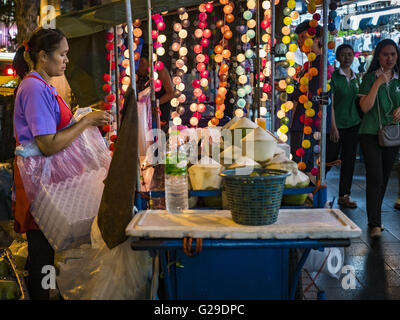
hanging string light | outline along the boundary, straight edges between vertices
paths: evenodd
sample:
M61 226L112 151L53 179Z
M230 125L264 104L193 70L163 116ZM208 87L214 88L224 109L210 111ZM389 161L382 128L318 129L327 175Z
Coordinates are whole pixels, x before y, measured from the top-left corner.
M283 10L284 17L283 22L284 25L281 30L282 34L282 43L280 43L279 48L280 52L284 54L286 59L280 65L285 68L287 76L278 82L278 86L281 91L280 98L282 102L280 108L277 112L277 116L280 121L280 126L277 131L278 137L285 142L289 139L287 135L288 129L289 119L286 115L286 113L293 109L294 105L292 101L288 101L288 95L294 92L294 83L293 78L296 73L294 56L294 52L298 49L296 44L297 38L291 25L293 21L298 19L299 15L297 11L295 11L296 3L294 0L288 0L286 6ZM268 43L271 43L270 39Z
M184 40L187 35L187 31L185 30L190 24L185 15L187 15L185 8L179 8L178 11L180 18L181 23L176 23L172 26L177 35L177 41L173 42L171 47L172 51L177 52L179 57L174 63L177 70L175 75L172 80L175 87L174 92L174 96L170 103L174 110L171 114L173 121L174 125L181 125L182 121L181 117L185 112L185 108L181 104L186 101L186 97L183 93L185 86L183 82L183 77L187 70L185 63L186 58L188 51L184 44ZM183 35L185 37L180 37Z
M204 3L199 5L198 27L195 31L195 38L200 39L200 43L196 44L193 49L196 55L196 69L201 79L195 79L192 83L194 96L197 98L197 103L192 103L190 109L193 113L189 123L194 127L198 127L197 126L202 114L206 109L205 102L207 98L203 90L208 90L209 77L209 73L207 70L207 64L209 61L209 56L202 51L208 47L210 38L212 34L210 30L207 27L207 20L208 16L207 13L211 13L213 9L212 3Z
M209 121L208 126L217 126L219 123L219 119L223 118L225 106L224 103L226 96L228 82L229 62L230 62L231 52L228 46L228 40L232 38L233 35L231 30L227 23L233 22L234 18L233 14L234 6L233 2L229 2L228 0L220 0L220 3L225 6L223 8L224 16L223 20L217 21L216 26L218 29L219 27L222 34L222 40L214 48L215 55L214 58L219 67L218 69L219 83L217 91L216 101L216 109L213 118ZM235 113L238 116L244 116L239 114Z

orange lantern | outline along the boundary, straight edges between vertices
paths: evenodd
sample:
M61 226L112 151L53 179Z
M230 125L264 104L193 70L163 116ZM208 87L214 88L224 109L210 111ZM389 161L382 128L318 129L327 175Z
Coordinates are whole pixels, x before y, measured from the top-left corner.
M220 45L216 45L214 49L214 52L218 54L221 54L223 50L223 47Z

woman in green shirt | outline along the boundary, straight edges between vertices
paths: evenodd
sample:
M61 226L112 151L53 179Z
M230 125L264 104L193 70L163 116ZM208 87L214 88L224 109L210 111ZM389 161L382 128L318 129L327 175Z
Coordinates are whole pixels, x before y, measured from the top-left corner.
M364 157L366 170L366 197L368 221L368 225L370 229L370 236L374 238L381 236L382 227L381 220L381 207L391 170L399 151L399 147L381 147L378 143L378 138L377 134L380 127L378 113L378 102L379 105L381 124L385 125L393 122L397 124L400 120L400 82L399 78L400 62L400 52L395 42L389 39L385 39L378 44L375 50L372 62L367 72L363 78L359 91L361 108L364 113L359 132L360 143Z
M334 71L332 75L331 82L335 120L336 127L331 130L330 139L326 142L331 146L327 148L331 154L330 159L337 159L340 151L341 167L340 172L339 195L338 203L342 206L350 208L357 208L356 202L350 199L350 194L354 170L358 140L358 135L361 119L358 113L355 101L357 97L359 86L357 77L350 67L354 59L354 50L349 44L341 44L336 51L336 58L340 63L340 68Z

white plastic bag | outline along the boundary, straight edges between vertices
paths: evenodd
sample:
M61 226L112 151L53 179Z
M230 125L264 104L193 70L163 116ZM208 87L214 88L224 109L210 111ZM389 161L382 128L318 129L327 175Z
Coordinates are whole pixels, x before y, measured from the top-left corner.
M312 273L318 273L314 276L322 272L334 278L339 279L344 263L344 248L341 247L335 248L324 248L324 251L321 251L313 249L311 250L309 255L303 268Z
M146 299L150 299L152 268L152 259L147 251L134 251L131 247L131 238L127 240L113 249L108 249L102 238L97 225L97 216L93 222L91 235L92 243L90 247L85 245L78 249L71 249L63 252L59 266L60 271L57 280L58 287L63 298L67 300L125 300Z
M90 127L82 132L68 147L51 156L45 156L41 154L34 140L19 147L17 162L26 193L31 205L30 211L36 222L56 252L88 242L90 238L90 226L98 211L104 186L103 182L106 177L111 160L110 153L97 127ZM78 112L71 121L70 125L77 121L90 110L86 109Z

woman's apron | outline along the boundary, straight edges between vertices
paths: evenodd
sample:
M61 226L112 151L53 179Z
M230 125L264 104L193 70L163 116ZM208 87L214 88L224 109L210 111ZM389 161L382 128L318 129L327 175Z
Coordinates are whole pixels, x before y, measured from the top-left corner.
M17 155L14 160L14 180L15 200L12 204L12 212L15 220L14 223L14 228L15 232L20 233L25 233L30 230L38 230L39 228L35 222L33 217L30 212L30 204L25 192L23 184L19 170L17 164ZM39 80L46 84L56 98L60 109L60 120L57 126L57 132L67 126L73 116L72 112L62 98L62 97L57 94L55 94L51 87L45 81L38 77L33 75L28 75L23 79L30 78L34 78ZM17 146L19 145L18 139L16 136Z

